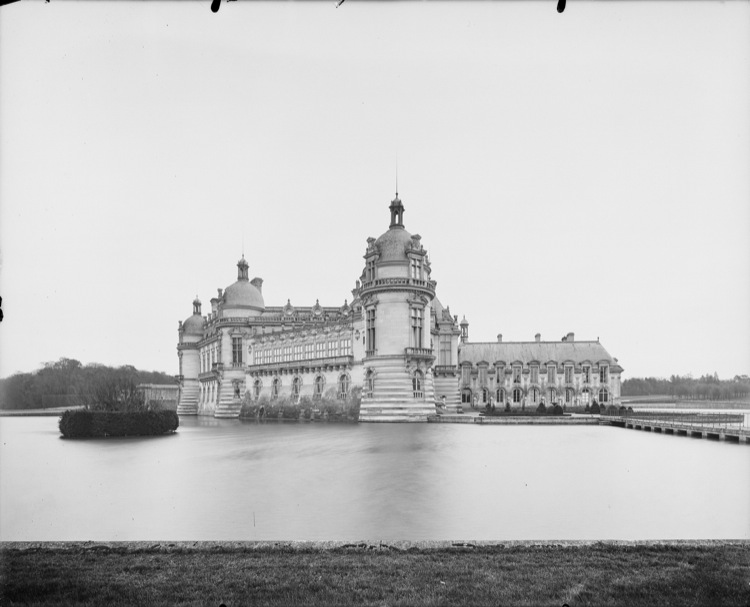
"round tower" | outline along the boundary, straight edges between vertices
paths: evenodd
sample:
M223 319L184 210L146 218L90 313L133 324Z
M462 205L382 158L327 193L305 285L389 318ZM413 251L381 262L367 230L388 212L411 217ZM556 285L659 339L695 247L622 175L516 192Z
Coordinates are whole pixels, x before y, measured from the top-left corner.
M198 415L199 378L200 366L198 343L203 338L204 330L204 320L201 314L201 303L197 296L193 302L193 315L179 324L178 331L179 387L177 414L182 415Z
M435 413L434 393L432 381L432 365L434 360L430 335L431 304L435 296L435 282L431 280L429 263L419 235L411 235L403 226L404 207L397 194L390 206L390 228L377 239L369 238L365 256L365 267L358 295L361 302L364 325L365 357L363 361L364 382L359 421L425 421L427 416Z

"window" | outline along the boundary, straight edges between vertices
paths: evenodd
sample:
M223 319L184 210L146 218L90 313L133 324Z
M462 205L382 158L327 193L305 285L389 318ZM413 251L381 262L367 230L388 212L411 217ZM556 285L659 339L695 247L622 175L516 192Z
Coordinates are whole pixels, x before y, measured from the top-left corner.
M324 377L322 375L318 375L315 379L314 386L314 398L318 399L322 398L325 381Z
M505 390L501 388L496 391L496 399L498 403L503 403L506 401L506 397Z
M260 379L256 379L253 384L253 390L254 398L256 401L259 397L261 392L262 384Z
M591 379L591 370L590 366L586 365L587 366L583 366L582 370L583 380L584 383L590 383Z
M366 264L366 281L371 281L375 279L375 268L374 261L367 261Z
M599 391L599 404L604 404L608 402L608 392L607 388L601 388Z
M292 346L285 346L284 349L284 359L283 357L284 362L288 362L291 360L291 356Z
M422 279L422 266L421 261L416 259L411 259L411 279Z
M607 384L608 382L608 366L604 365L600 365L599 370L599 380L601 384Z
M336 347L337 345L337 341L335 340L330 340L327 345L328 347L328 357L332 357L337 355Z
M325 342L321 341L317 341L315 344L315 357L318 358L323 358L325 355Z
M351 338L345 338L340 340L340 355L345 356L351 355Z
M294 360L300 360L302 357L302 345L297 343L294 347Z
M307 343L304 345L305 359L309 359L313 358L313 343Z
M483 404L487 404L489 400L489 392L486 388L482 388L482 402Z
M548 382L551 383L555 383L556 379L556 365L554 364L548 364L547 370L548 374Z
M372 397L374 390L374 373L372 369L368 369L366 373L365 382L365 397Z
M513 403L517 404L521 402L522 398L522 392L520 388L514 388L512 392L512 397Z
M566 404L571 404L573 400L574 393L573 389L569 388L565 390L565 400Z
M574 383L573 382L573 367L571 366L565 366L564 371L564 380L566 384Z
M585 406L589 404L590 402L590 389L586 388L582 390L581 395L581 403Z
M462 390L461 395L461 402L464 404L471 404L472 402L472 393L470 389L466 388Z
M517 366L514 366L512 370L513 374L513 383L516 384L520 384L521 382L521 377L522 371L521 367Z
M299 376L293 378L292 385L292 396L295 401L300 397L301 380Z
M281 382L280 378L274 378L272 383L271 392L271 398L274 399L278 398Z
M535 387L530 389L529 393L530 395L531 401L534 405L538 405L540 401L540 389Z
M438 364L441 365L451 365L451 337L448 335L439 335L439 341Z
M419 370L415 370L413 377L413 390L414 398L424 398L423 385L423 373Z
M232 362L233 366L242 366L242 337L232 337Z
M549 388L548 391L548 396L549 404L551 404L556 403L557 399L557 390L554 388Z
M338 389L337 391L339 400L345 400L348 396L350 384L350 377L345 373L339 376L338 385Z
M538 365L532 365L530 368L530 382L533 383L539 383L539 369Z
M423 317L423 310L418 308L412 308L411 316L412 318L412 337L413 347L418 348L422 348L422 339Z
M376 346L375 323L375 308L367 309L366 316L367 346L370 351L374 351Z

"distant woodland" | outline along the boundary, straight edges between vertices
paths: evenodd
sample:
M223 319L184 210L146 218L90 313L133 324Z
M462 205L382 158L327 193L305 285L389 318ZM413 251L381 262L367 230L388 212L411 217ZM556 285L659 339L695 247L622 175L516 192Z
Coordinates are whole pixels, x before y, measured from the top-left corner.
M0 409L14 410L23 409L36 409L78 405L85 403L86 399L102 385L136 385L142 383L175 384L174 376L161 372L139 370L132 366L111 367L95 363L86 365L74 359L62 358L58 361L46 363L39 369L30 373L19 373L0 380Z
M722 380L714 373L695 378L690 375L686 376L673 375L668 379L650 377L646 378L632 378L622 381L622 396L630 396L662 395L684 400L711 400L722 401L746 399L750 394L750 375L738 375L731 379Z

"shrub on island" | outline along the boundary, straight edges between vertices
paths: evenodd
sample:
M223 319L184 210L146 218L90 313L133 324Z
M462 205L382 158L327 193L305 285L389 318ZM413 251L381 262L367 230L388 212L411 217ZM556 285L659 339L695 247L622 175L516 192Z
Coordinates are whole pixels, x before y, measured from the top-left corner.
M65 411L59 420L59 429L64 438L121 437L128 436L152 436L173 433L179 425L179 419L176 411L164 409L145 403L143 392L139 391L132 378L115 375L101 379L88 391L77 396L82 409Z
M94 411L82 409L80 410L66 410L60 418L59 429L64 438L122 437L127 436L152 436L175 432L180 423L176 412L172 410L132 411Z

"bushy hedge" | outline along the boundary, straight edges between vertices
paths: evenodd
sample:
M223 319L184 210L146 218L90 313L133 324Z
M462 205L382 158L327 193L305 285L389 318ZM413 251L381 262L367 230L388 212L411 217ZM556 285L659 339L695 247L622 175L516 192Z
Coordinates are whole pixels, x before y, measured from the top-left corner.
M64 412L59 421L59 430L65 438L78 438L128 436L150 436L175 432L180 422L177 413L172 410L140 411L130 412L93 411L85 410L69 410Z
M271 399L267 396L263 396L256 400L252 400L247 392L240 414L240 418L301 420L350 421L358 421L361 398L361 388L356 387L351 390L347 399L341 400L337 398L335 388L329 388L321 398L314 399L309 396L302 396L297 402L289 395L283 395L275 399Z

